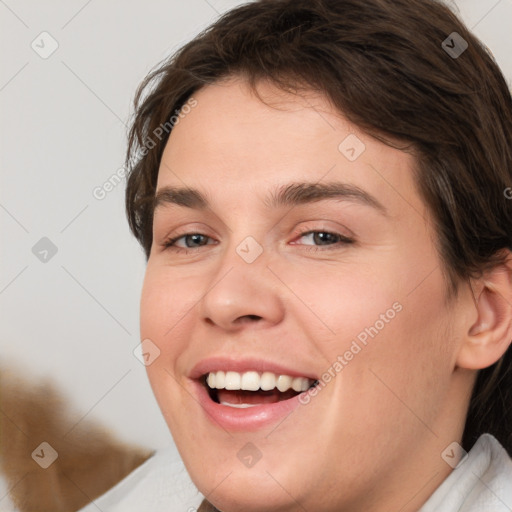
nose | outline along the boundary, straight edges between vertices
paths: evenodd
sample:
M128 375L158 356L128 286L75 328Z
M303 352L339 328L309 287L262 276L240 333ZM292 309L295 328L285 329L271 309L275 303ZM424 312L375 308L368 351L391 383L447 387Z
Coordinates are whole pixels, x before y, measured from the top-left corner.
M284 307L279 282L267 266L268 259L264 251L255 261L248 263L242 259L233 249L229 255L225 255L217 270L211 280L200 305L200 313L203 321L226 331L238 331L249 326L263 328L278 324L284 318Z

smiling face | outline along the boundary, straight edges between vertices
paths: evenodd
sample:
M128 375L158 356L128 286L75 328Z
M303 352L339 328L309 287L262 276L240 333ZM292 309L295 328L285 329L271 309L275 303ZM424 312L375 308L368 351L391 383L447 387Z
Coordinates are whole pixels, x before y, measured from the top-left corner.
M446 287L428 213L412 180L413 157L376 141L345 120L321 95L293 96L260 83L259 90L266 102L260 101L240 79L202 88L195 96L198 105L173 129L159 169L152 247L142 295L141 314L141 339L150 339L162 353L146 368L156 397L189 472L201 492L222 511L352 510L416 510L451 470L441 457L444 447L461 437L470 379L455 368L459 311L464 311L466 294L455 305L447 306Z

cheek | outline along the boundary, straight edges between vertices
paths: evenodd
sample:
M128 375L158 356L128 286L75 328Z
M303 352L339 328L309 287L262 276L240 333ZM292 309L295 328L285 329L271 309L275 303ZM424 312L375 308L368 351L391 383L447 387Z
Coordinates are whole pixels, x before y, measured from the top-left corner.
M141 340L149 340L159 349L159 355L145 368L155 397L172 433L176 436L176 411L184 410L183 396L181 392L181 385L177 377L180 354L185 350L187 338L186 333L187 325L193 305L197 302L197 297L193 296L194 287L185 285L165 267L158 267L150 262L147 267L141 295L140 312L140 330Z
M382 261L351 261L357 259L352 257L343 264L314 268L300 269L283 266L280 270L280 277L293 292L289 305L294 320L301 324L302 328L331 361L350 348L353 340L358 339L363 343L382 331L399 316L400 304L400 272L394 269L385 268Z
M358 343L361 349L345 367L337 384L337 392L344 403L349 404L353 417L359 419L350 425L364 424L366 432L383 442L388 442L398 450L399 439L412 441L416 438L430 437L435 426L443 398L449 388L452 369L453 345L449 332L449 315L444 304L445 283L440 272L436 271L415 290L400 294L387 296L384 306L394 299L400 304L400 309L388 323L375 321L383 311L372 310L372 316L368 317L368 325L359 332L365 334L366 344ZM351 433L355 436L360 435L355 427Z
M333 267L315 273L315 280L307 276L288 276L294 290L308 307L306 314L295 316L314 342L325 363L322 371L330 381L327 385L336 395L339 409L333 408L330 414L333 425L338 423L348 409L366 425L369 431L379 432L388 418L402 418L406 425L417 421L408 406L430 422L435 417L440 396L448 386L452 369L453 343L449 335L450 318L444 301L446 285L440 269L436 267L437 257L428 247L406 246L403 251L394 251L390 258L383 257L385 251L381 251L379 261L362 260L359 265L345 269Z
M166 268L148 264L142 290L140 308L140 332L141 340L149 340L157 347L159 354L152 363L145 367L153 390L162 408L166 405L160 399L160 395L168 392L164 390L174 389L177 384L174 376L179 375L178 368L180 355L186 350L194 309L199 299L200 289L192 283L193 279L187 278L185 283L183 278L176 276ZM169 401L168 397L163 401Z
M175 342L181 339L180 333L186 323L187 315L198 301L198 291L190 278L185 281L162 267L152 266L151 264L147 266L141 297L141 305L140 318L142 339L147 338L158 341L160 350L168 350L176 346ZM164 343L172 339L173 343Z

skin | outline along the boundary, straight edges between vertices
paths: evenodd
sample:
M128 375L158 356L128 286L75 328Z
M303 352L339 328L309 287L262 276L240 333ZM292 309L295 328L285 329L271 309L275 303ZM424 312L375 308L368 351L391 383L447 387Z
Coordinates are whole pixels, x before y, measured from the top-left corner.
M494 336L496 298L483 283L472 287L480 301L476 303L469 286L461 286L457 299L447 300L447 286L435 245L432 221L411 177L415 157L376 141L352 125L319 94L291 95L262 82L257 88L265 103L255 96L241 78L208 86L194 94L198 105L173 129L162 158L156 190L169 186L195 188L207 197L211 206L205 210L164 203L155 210L153 240L141 300L141 336L156 343L162 353L147 369L152 388L189 473L200 491L222 511L416 511L452 470L440 456L449 443L460 441L475 370L498 359L508 346L503 340L511 328L500 320L501 334ZM307 405L301 405L281 423L250 432L227 431L211 421L194 397L189 373L200 360L213 356L264 358L320 376L346 351L359 333L371 326L397 301L402 308ZM294 182L328 183L339 180L359 187L381 202L388 214L361 202L331 198L295 206L269 207L264 200L271 191ZM365 143L366 150L351 163L337 147L351 133ZM235 250L250 235L262 246L263 253L249 265ZM236 454L247 442L255 444L263 456L252 469L242 465ZM355 240L349 245L333 237L327 245L305 232L335 232ZM510 281L503 272L494 282L508 298ZM181 238L174 246L165 247L166 240L194 232L205 236L199 239Z

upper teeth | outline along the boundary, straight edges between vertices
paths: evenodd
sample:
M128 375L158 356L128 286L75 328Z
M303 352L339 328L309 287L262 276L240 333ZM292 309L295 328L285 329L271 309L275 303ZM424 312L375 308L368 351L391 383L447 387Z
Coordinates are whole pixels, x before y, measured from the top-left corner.
M307 390L315 382L305 377L293 377L286 375L279 375L269 372L260 373L255 371L249 371L242 373L231 371L218 371L216 372L210 372L207 377L207 384L212 389L240 390L255 391L260 390L267 391L276 388L281 392L285 392L290 388L297 392L302 392Z

